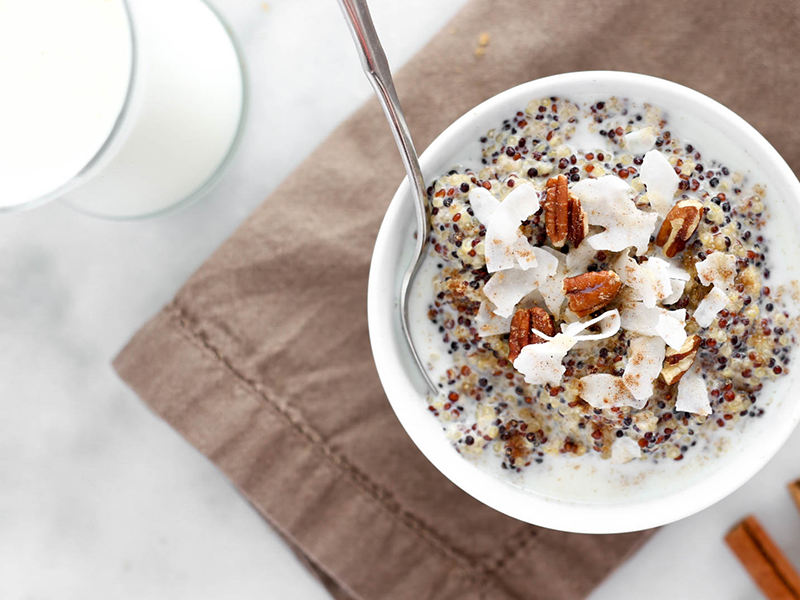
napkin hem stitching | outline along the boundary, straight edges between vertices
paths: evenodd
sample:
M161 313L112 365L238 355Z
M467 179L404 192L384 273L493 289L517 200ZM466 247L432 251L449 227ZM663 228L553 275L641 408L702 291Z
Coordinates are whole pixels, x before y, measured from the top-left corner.
M391 515L397 518L434 548L458 564L462 568L473 568L479 565L480 561L472 561L460 551L445 541L445 536L388 497L391 493L385 490L341 455L328 446L320 434L267 395L259 383L248 378L238 371L226 356L208 341L205 333L195 329L189 321L191 318L187 312L175 302L171 305L173 320L188 337L213 355L216 361L222 364L239 382L259 396L314 445L318 447L333 464L349 474L358 488L375 500Z
M358 469L345 457L334 451L317 431L270 397L259 382L250 379L240 372L224 354L208 340L206 333L191 324L192 318L186 310L175 301L166 309L171 309L173 319L190 339L212 354L217 362L221 363L238 381L254 392L283 417L337 466L349 474L358 488L378 502L388 513L401 520L408 527L447 557L459 564L461 568L479 568L482 572L479 577L488 581L497 576L498 572L521 551L522 551L537 534L535 526L525 525L514 534L515 542L501 552L497 558L491 558L472 560L455 547L445 541L446 537L413 513L402 507L402 505L388 497L392 493L385 490L370 477ZM434 538L429 540L425 534Z

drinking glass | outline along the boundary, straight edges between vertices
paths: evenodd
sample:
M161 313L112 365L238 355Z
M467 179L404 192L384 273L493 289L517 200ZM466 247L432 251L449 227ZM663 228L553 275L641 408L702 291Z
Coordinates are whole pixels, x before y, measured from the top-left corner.
M223 175L240 141L246 112L247 90L242 53L218 14L205 0L0 0L0 81L4 82L4 93L0 95L0 212L25 210L58 199L78 211L110 219L136 219L168 213L199 199Z

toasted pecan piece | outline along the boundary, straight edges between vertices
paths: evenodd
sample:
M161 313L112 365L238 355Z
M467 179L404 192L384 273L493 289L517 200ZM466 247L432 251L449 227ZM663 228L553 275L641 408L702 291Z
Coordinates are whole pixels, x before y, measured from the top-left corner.
M546 230L548 236L553 246L559 248L563 246L567 238L569 226L569 192L565 175L560 175L548 180L546 186L546 196L544 204L544 211Z
M518 309L512 318L509 339L509 360L513 362L517 358L524 347L531 344L545 343L544 339L532 332L532 328L549 336L555 335L555 327L553 317L540 307L535 307L528 309Z
M570 194L568 239L576 249L588 233L588 221L586 213L582 208L580 200Z
M691 368L702 341L698 335L693 335L688 337L680 349L677 351L667 346L666 353L661 375L667 385L672 385L679 382L685 373Z
M703 206L699 201L692 199L684 199L676 203L667 214L656 238L656 245L663 247L663 254L670 258L684 250L688 241L695 232L698 226L703 213Z
M582 209L580 201L569 192L567 179L563 174L553 178L549 179L546 185L546 194L544 204L544 211L546 230L548 236L553 246L560 249L568 239L577 248L588 232L588 223L585 211Z
M609 304L617 295L622 285L619 276L612 271L599 271L597 272L589 272L573 277L565 278L563 282L563 289L567 296L569 308L579 317L583 317Z

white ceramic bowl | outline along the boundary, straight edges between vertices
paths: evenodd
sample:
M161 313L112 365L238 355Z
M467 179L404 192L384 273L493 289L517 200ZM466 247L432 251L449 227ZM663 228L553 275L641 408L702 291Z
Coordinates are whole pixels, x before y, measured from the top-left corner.
M408 181L402 182L391 203L377 238L371 265L368 296L369 328L372 348L380 379L395 413L413 441L436 468L467 493L496 510L530 523L559 530L587 533L615 533L645 529L676 521L706 508L736 490L761 469L780 448L800 421L800 401L795 401L798 387L796 369L763 390L758 405L767 410L762 418L744 420L741 439L722 456L708 462L698 477L686 477L686 485L671 485L658 492L658 480L641 494L635 490L617 501L596 500L591 489L568 498L549 495L521 487L481 469L457 453L446 438L438 420L428 411L424 388L404 341L399 319L398 300L401 279L412 251L414 226L412 200ZM780 155L757 131L729 109L691 89L653 77L621 72L583 72L558 75L522 84L485 101L449 126L420 157L427 182L448 171L478 138L536 98L556 96L577 101L588 98L628 97L636 101L649 101L667 112L671 127L682 139L687 137L704 151L704 159L719 157L727 164L745 172L752 164L768 185L767 206L771 211L775 229L770 255L773 264L783 261L779 269L784 279L800 279L795 261L786 257L797 251L800 227L800 183ZM778 275L773 275L769 285L775 286Z

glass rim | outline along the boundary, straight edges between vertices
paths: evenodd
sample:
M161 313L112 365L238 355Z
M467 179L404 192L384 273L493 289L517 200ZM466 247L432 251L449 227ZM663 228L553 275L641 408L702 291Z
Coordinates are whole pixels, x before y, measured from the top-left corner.
M128 0L120 0L125 15L131 42L131 55L130 68L125 97L112 127L103 143L88 162L75 174L62 184L45 194L18 204L7 206L0 206L0 214L8 214L21 212L33 209L58 199L66 193L84 181L89 177L117 139L124 125L132 104L133 86L138 67L138 48Z
M241 74L242 100L240 113L236 131L224 156L220 162L202 183L193 191L184 197L163 208L144 213L132 215L110 215L86 209L74 204L67 199L59 199L61 203L76 212L99 219L122 222L143 220L164 217L180 211L195 203L208 193L223 177L227 173L240 146L244 135L245 123L249 113L250 95L250 88L247 70L243 52L228 22L214 6L207 0L197 0L207 7L219 22L232 45ZM128 0L121 0L127 5Z

